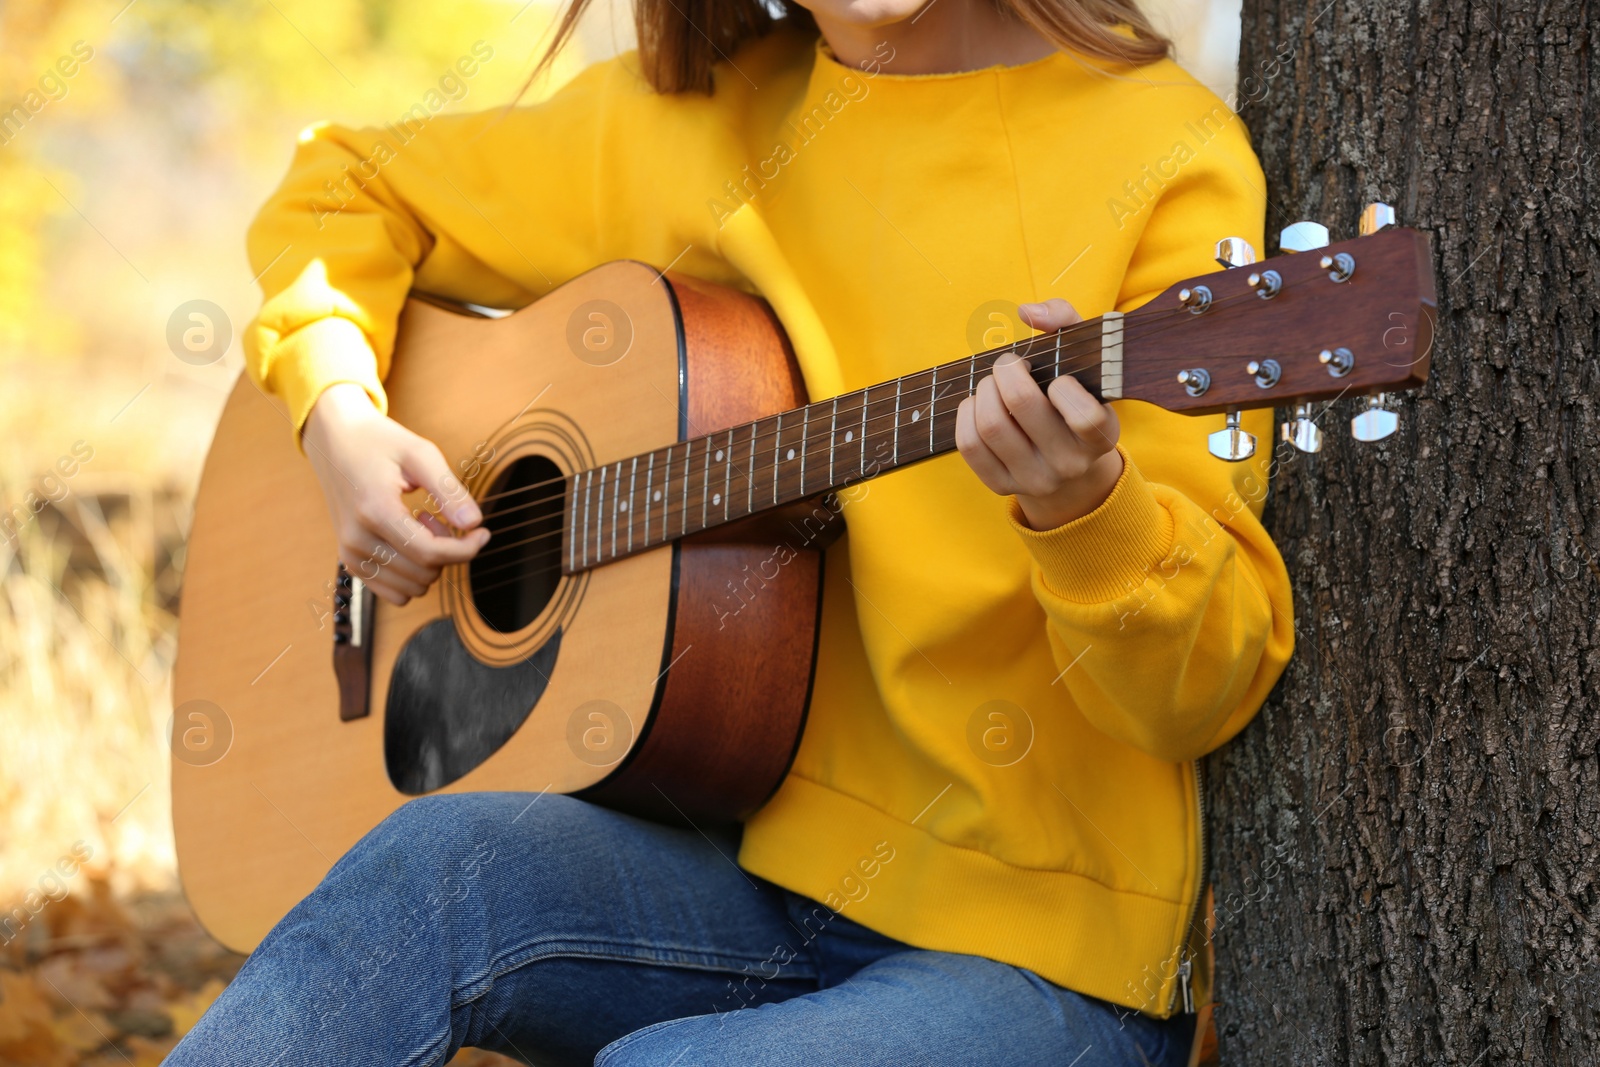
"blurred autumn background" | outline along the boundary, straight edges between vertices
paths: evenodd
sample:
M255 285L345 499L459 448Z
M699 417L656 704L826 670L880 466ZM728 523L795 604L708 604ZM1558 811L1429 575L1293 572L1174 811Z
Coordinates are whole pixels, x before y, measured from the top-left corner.
M520 90L557 8L540 0L255 0L224 5L185 0L0 0L0 827L0 1066L157 1065L243 962L200 930L183 901L174 858L168 788L170 681L191 505L213 425L242 364L237 338L259 300L242 242L246 223L282 175L299 130L317 120L388 123L418 102L481 40L493 53L448 109L503 106ZM1180 43L1180 60L1225 96L1233 83L1238 36L1237 0L1162 0L1153 11ZM599 1L569 53L526 99L547 94L587 62L632 45L624 0ZM220 306L231 339L224 356L210 363L179 359L167 338L176 309L197 299ZM464 1053L457 1063L510 1063L484 1053Z

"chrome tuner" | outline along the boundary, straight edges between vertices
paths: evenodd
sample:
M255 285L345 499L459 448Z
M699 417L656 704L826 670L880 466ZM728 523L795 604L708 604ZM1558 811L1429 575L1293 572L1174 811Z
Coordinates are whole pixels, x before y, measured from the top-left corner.
M1280 234L1280 250L1284 252L1305 252L1324 247L1329 243L1329 232L1326 226L1311 221L1301 221L1284 228Z
M1218 241L1215 247L1215 260L1224 267L1236 267L1255 263L1257 258L1253 246L1242 237L1229 237Z
M1258 296L1264 299L1269 299L1276 295L1282 288L1282 277L1277 271L1268 269L1261 272L1252 272L1246 279L1248 285L1255 290Z
M1295 405L1293 416L1283 424L1281 429L1282 439L1303 453L1318 453L1322 446L1322 437L1320 429L1311 415L1311 406L1308 402Z
M1382 440L1394 434L1398 428L1399 418L1397 413L1387 408L1387 394L1379 393L1369 397L1367 408L1351 420L1351 434L1357 442L1370 443Z
M1354 354L1350 349L1342 347L1331 349L1323 349L1318 356L1319 362L1326 366L1330 375L1337 378L1347 376L1353 368L1355 360Z
M1323 269L1328 271L1330 280L1339 283L1345 282L1353 275L1356 265L1354 258L1347 252L1340 252L1332 256L1325 255L1320 258L1319 266Z
M1246 366L1246 372L1254 377L1258 387L1265 389L1272 388L1280 381L1282 373L1281 365L1275 360L1269 358L1261 361L1252 360Z
M1238 462L1250 458L1256 451L1256 437L1240 428L1240 411L1227 411L1224 429L1214 432L1208 436L1208 450L1214 457L1231 462Z
M1387 227L1396 225L1396 213L1393 207L1381 202L1374 202L1367 205L1362 212L1359 223L1359 236L1367 236L1378 232Z
M1203 368L1190 368L1179 371L1176 377L1179 384L1183 385L1189 396L1196 397L1203 395L1208 389L1211 381L1209 372Z
M1203 285L1197 285L1192 288L1181 289L1178 295L1181 304L1194 314L1201 314L1210 307L1213 297L1211 290Z

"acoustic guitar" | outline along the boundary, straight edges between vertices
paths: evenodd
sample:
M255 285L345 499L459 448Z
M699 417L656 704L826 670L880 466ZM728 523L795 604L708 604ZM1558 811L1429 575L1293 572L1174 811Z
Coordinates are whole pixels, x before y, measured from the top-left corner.
M1218 461L1247 459L1256 444L1237 424L1240 409L1292 406L1285 440L1307 450L1321 444L1311 402L1367 395L1355 433L1370 440L1394 430L1384 393L1421 386L1427 378L1435 296L1429 247L1422 233L1392 227L1343 243L1250 265L1237 238L1218 247L1235 266L1178 284L1137 310L1098 318L843 395L808 402L792 352L773 312L761 299L628 261L596 268L516 313L492 316L418 297L405 305L387 387L391 416L438 445L481 506L493 537L475 561L447 569L430 593L396 609L362 587L381 559L342 569L323 496L279 403L242 379L230 395L204 469L188 548L174 692L172 807L183 886L200 919L223 944L247 952L364 833L406 799L443 790L559 791L675 822L733 821L758 808L783 779L804 725L818 631L823 547L842 526L840 495L862 480L953 450L956 408L1000 357L1024 355L1040 385L1072 373L1098 398L1146 401L1178 413L1230 413L1209 444Z

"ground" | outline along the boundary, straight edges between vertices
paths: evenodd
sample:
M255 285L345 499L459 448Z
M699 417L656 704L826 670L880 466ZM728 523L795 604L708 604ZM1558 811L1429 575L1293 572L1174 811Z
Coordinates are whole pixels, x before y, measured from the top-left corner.
M180 894L146 892L119 900L104 880L90 880L86 890L48 902L0 949L0 1067L156 1067L238 971L245 958L219 945L202 930ZM453 1059L451 1067L510 1067L516 1061L470 1049ZM16 928L0 926L0 939Z

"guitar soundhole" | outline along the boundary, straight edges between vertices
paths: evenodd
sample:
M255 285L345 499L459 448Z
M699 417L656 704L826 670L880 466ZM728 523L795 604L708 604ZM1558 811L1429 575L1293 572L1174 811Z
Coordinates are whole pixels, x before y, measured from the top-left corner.
M516 632L531 623L551 600L559 583L564 511L564 475L552 460L542 455L530 455L514 461L493 484L483 502L484 523L493 535L485 550L469 566L469 582L474 604L485 624L500 633Z

